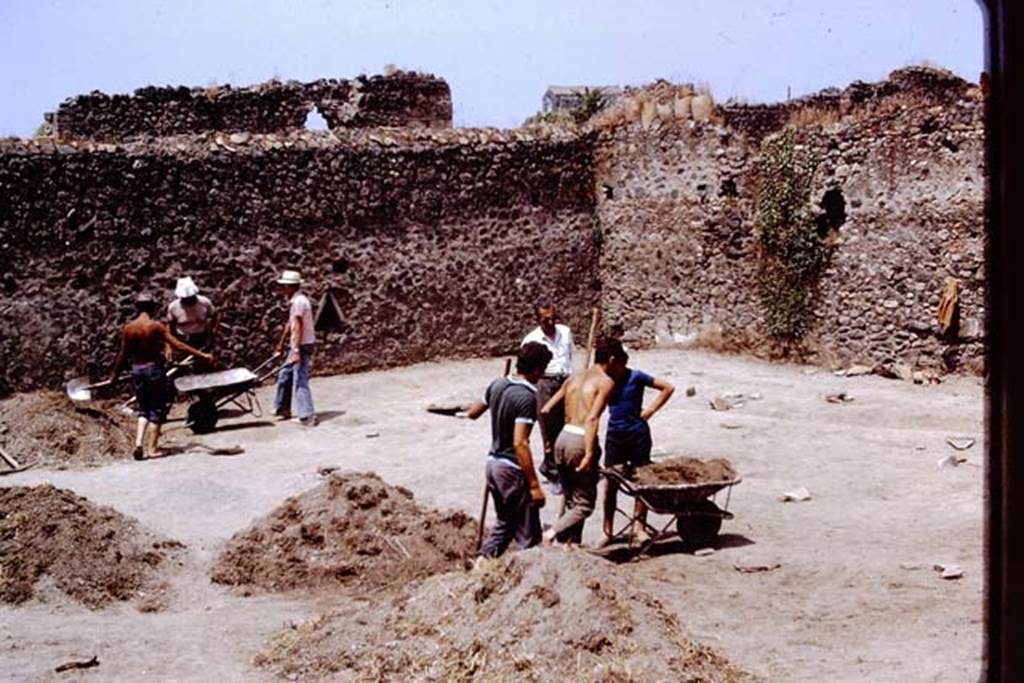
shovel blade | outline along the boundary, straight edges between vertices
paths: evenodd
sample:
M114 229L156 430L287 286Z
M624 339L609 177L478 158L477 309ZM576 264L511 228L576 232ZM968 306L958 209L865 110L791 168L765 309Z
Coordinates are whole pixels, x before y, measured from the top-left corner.
M91 383L88 377L82 377L73 378L66 385L66 392L70 400L77 402L84 402L92 400L92 390Z

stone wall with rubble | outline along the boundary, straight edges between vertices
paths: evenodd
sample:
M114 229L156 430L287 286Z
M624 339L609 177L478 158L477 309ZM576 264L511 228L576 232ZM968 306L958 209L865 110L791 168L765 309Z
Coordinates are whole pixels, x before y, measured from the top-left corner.
M449 85L435 76L400 71L386 76L361 77L351 80L323 79L307 83L273 81L250 87L236 88L230 86L192 87L147 87L138 89L131 95L92 93L69 98L54 112L46 115L46 126L49 133L65 140L80 139L115 141L140 136L164 136L210 132L284 133L303 129L309 112L316 108L331 129L383 127L451 127L452 107Z
M818 285L813 328L799 351L811 362L893 364L920 369L981 371L985 347L983 98L976 87L932 69L906 69L877 84L860 83L781 105L719 106L690 87L665 84L628 92L583 131L544 127L510 131L388 128L271 134L243 132L136 138L115 143L57 138L0 141L0 323L0 391L55 385L71 374L104 372L114 356L117 326L128 317L134 292L144 286L169 298L176 277L188 274L226 311L220 352L224 363L254 365L270 353L284 312L273 278L283 267L303 270L317 303L330 290L342 311L340 325L324 334L319 371L351 371L438 358L505 353L515 348L537 297L552 297L582 335L590 306L601 303L606 324L633 345L686 342L767 355L779 351L764 330L757 286L756 198L761 142L788 124L798 127L801 143L821 157L812 197L834 230L831 263ZM936 316L941 288L950 276L960 283L960 323L940 337Z
M920 369L981 371L984 353L984 206L985 186L983 101L977 87L931 69L905 69L879 84L855 83L848 88L781 105L705 107L698 117L689 93L666 88L643 92L600 121L595 173L600 188L597 211L601 228L602 305L608 325L622 329L626 339L640 346L658 341L702 343L722 349L772 353L779 349L765 334L758 295L755 223L758 160L761 140L789 124L797 126L803 144L821 157L812 197L822 215L832 200L837 239L828 270L819 283L814 328L800 350L811 360L829 363L889 364ZM960 325L941 336L936 317L941 291L948 276L960 284Z
M371 133L305 133L235 137L212 134L118 144L7 140L0 146L0 324L0 391L59 386L67 377L86 371L102 378L115 357L118 326L130 318L134 293L144 287L170 301L176 277L188 274L225 311L218 354L226 364L253 366L271 353L285 318L285 303L273 281L284 267L301 270L315 305L330 290L343 314L339 326L324 334L316 366L320 372L354 371L437 358L501 354L515 349L532 316L532 302L554 293L576 329L584 329L588 312L598 299L596 264L591 137L554 132L536 137L519 131L379 129Z

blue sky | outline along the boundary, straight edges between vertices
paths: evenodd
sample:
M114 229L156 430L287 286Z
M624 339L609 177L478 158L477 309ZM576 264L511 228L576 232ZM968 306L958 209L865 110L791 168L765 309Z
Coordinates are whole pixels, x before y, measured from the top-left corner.
M984 66L983 13L972 0L865 0L860 2L664 0L642 2L557 0L373 2L353 0L0 0L0 135L30 136L47 112L68 96L93 90L127 92L144 85L252 84L272 78L305 80L379 73L386 64L433 73L447 79L452 88L456 125L516 126L537 110L547 84L641 84L658 78L707 84L719 101L735 96L751 102L784 100L789 87L793 97L855 80L879 80L898 67L924 62L941 65L975 82Z

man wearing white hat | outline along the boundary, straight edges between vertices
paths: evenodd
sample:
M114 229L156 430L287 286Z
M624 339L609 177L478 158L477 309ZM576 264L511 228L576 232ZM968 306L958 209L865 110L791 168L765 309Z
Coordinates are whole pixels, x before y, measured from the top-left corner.
M205 350L211 347L215 330L216 311L210 300L199 294L199 290L191 277L186 276L177 280L175 291L176 298L168 307L167 313L172 333L177 337L193 347Z
M288 349L285 361L278 373L275 400L275 414L281 419L291 418L293 394L296 407L296 416L302 425L315 426L317 421L309 384L309 377L315 343L314 321L311 304L307 296L300 291L301 277L297 271L285 270L277 280L289 302L288 320L284 328L276 350L279 355L284 351L287 342Z

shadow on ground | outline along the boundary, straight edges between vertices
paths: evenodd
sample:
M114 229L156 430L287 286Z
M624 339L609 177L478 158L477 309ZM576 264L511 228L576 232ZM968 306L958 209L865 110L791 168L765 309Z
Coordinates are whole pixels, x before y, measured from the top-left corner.
M684 554L693 555L698 549L709 548L719 551L751 545L756 542L743 535L726 533L718 536L714 541L699 548L687 544L675 534L667 534L648 548L643 554L639 554L640 545L635 543L631 545L628 540L611 544L599 550L592 550L593 554L618 564L639 560L649 557Z

